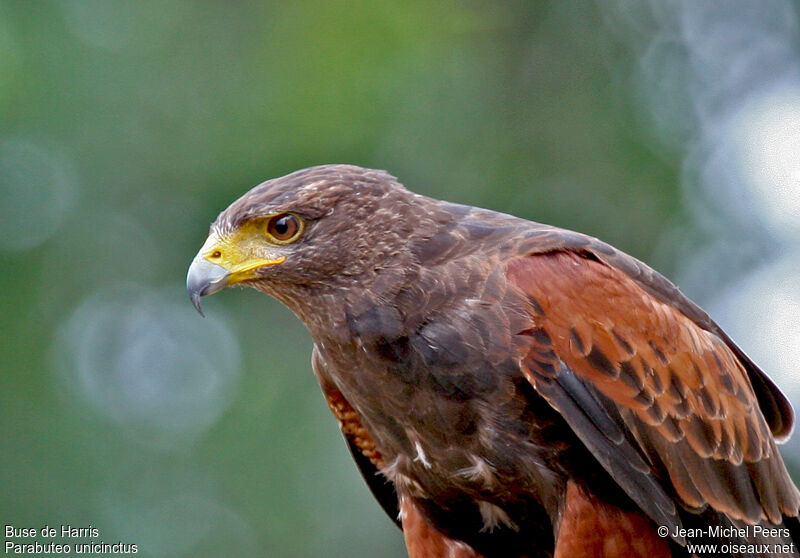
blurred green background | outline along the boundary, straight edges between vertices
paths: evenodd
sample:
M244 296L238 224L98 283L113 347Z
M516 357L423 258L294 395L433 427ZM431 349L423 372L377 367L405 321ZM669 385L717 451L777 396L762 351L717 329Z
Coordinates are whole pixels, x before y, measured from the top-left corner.
M309 367L311 341L301 324L277 302L252 291L227 292L205 301L206 321L195 314L183 290L185 271L217 213L249 188L266 179L309 165L337 162L387 169L410 188L426 195L482 206L593 234L656 266L711 312L799 404L796 362L800 355L800 277L796 266L800 233L800 104L797 3L777 1L762 9L711 1L700 6L640 1L517 2L327 1L320 2L4 1L0 3L0 426L3 448L0 470L0 523L23 527L93 525L104 542L137 543L140 557L404 556L402 536L372 499L350 459ZM783 449L794 468L800 451L796 443Z

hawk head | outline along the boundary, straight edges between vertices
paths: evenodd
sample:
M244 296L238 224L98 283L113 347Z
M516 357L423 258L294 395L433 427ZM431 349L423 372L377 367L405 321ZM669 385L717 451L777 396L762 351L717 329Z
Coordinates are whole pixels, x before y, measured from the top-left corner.
M187 275L187 286L192 302L201 313L200 298L236 284L251 286L271 294L291 307L292 294L302 287L326 284L345 287L354 281L363 287L381 269L407 263L402 255L413 238L428 235L434 227L433 219L426 211L419 211L420 206L433 201L408 191L386 172L347 165L325 165L302 170L260 184L230 205L211 226L208 238L192 262Z

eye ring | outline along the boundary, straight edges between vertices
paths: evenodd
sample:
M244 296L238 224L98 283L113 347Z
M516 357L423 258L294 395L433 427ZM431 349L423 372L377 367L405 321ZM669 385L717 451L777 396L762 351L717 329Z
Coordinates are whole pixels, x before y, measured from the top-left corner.
M267 223L265 231L271 241L278 244L287 244L293 242L299 237L303 230L304 226L303 221L297 216L291 213L282 213L272 216Z

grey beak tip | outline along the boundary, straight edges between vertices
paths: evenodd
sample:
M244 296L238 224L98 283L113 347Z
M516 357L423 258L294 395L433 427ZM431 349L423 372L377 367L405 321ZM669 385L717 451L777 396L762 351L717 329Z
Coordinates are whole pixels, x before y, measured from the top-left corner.
M191 301L196 310L204 317L206 317L202 310L200 301L202 296L212 294L221 290L225 287L228 274L227 270L220 266L207 261L201 257L196 257L191 264L187 273L186 286Z
M202 309L201 304L201 295L197 292L190 292L190 299L193 305L199 314L205 319L205 315Z

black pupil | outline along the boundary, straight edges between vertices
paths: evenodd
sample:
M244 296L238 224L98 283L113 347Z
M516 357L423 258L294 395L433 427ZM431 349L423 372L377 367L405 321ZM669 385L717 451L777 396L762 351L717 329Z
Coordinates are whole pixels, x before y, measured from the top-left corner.
M286 215L274 219L270 225L270 232L277 238L281 240L286 240L293 236L296 232L298 227L294 217L291 215Z
M275 231L278 235L284 235L289 232L290 226L289 221L290 217L286 216L281 218L276 222L274 227Z

